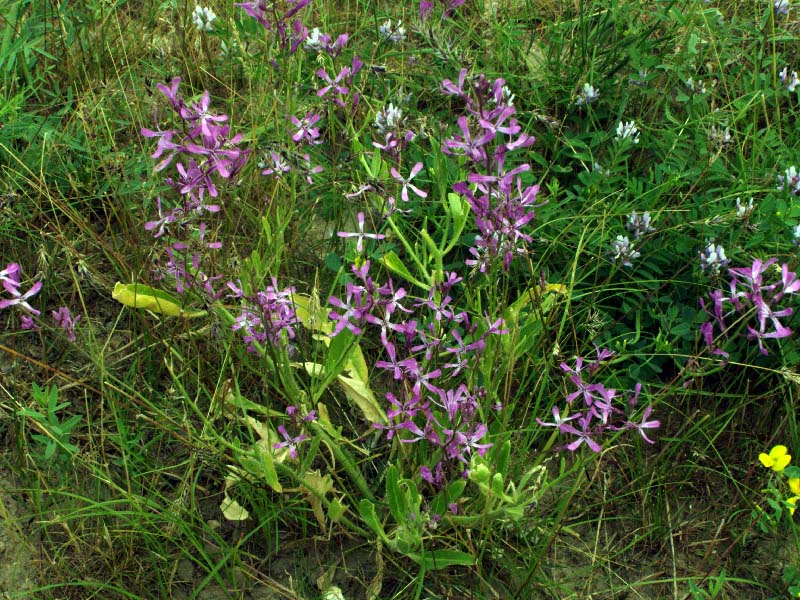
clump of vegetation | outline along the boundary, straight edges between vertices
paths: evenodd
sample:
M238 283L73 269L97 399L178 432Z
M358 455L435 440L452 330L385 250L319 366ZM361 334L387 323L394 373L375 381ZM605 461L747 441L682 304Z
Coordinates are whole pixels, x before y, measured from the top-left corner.
M10 597L563 598L581 597L772 598L800 595L800 540L794 519L800 471L790 464L798 435L796 313L800 219L797 135L797 16L787 2L505 2L442 0L401 5L357 0L284 0L198 5L169 1L155 7L93 2L58 6L19 0L11 4L0 46L3 190L0 316L3 320L0 416L7 449L1 457L28 512L17 516L45 561L25 583L3 582Z

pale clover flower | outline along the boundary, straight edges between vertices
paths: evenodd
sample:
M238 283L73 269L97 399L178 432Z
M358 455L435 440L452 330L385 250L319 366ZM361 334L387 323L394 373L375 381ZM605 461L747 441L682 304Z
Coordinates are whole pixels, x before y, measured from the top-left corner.
M639 144L639 130L633 121L626 122L622 121L618 124L616 131L616 141L629 140L635 144Z
M711 143L721 146L732 142L732 138L729 127L721 128L711 124L708 135L708 138Z
M798 174L797 168L793 165L786 169L783 175L777 175L778 183L777 190L788 190L792 196L800 194L800 174Z
M728 265L730 261L726 256L723 246L710 243L700 254L700 267L702 271L708 270L712 273L719 273L720 269Z
M746 219L753 213L754 209L753 198L750 198L746 204L742 203L740 197L737 197L736 200L737 218L742 219Z
M627 218L628 220L625 226L626 230L637 239L647 234L655 231L655 228L651 226L651 216L648 210L640 215L634 210Z
M318 27L314 27L308 34L304 42L304 46L306 50L311 51L320 52L324 50L327 44L326 40Z
M591 104L599 98L599 93L597 89L587 82L588 83L584 83L582 92L577 99L575 103L576 106L580 107Z
M375 116L374 124L379 133L384 134L389 131L393 131L404 125L405 121L402 109L395 107L393 103L389 103L388 105L383 107Z
M693 94L703 95L706 91L705 83L701 80L695 81L691 77L686 80L686 85Z
M798 85L800 85L800 80L796 71L788 72L788 67L784 67L782 71L779 74L780 80L782 85L790 92L794 92Z
M790 5L788 0L773 0L773 6L776 13L782 15L787 15L789 10Z
M192 20L199 31L211 31L213 27L212 23L217 17L211 8L201 6L197 5L192 14Z
M635 250L632 243L627 236L618 235L612 243L612 251L613 255L612 260L616 263L620 263L626 267L633 267L632 260L633 260L641 256L640 252Z
M405 41L406 37L406 30L402 25L402 21L398 21L396 26L393 26L391 19L389 19L379 26L379 33L392 43L397 43Z

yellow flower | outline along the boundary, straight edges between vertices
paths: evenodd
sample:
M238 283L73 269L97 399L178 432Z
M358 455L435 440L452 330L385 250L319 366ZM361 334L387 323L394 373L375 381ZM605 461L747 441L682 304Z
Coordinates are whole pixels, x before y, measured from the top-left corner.
M800 496L794 496L792 497L787 499L786 501L789 506L790 515L793 515L796 509L796 506L799 499L800 501Z
M770 450L769 454L761 453L759 456L759 460L764 466L780 473L791 461L791 455L787 454L788 451L785 445L777 445Z
M800 478L788 478L788 484L790 489L793 494L800 496Z

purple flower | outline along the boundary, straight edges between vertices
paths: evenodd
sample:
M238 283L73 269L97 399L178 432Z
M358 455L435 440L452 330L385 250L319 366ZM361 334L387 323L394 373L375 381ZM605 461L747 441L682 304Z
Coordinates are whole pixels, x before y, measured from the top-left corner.
M21 268L18 263L9 263L0 273L0 281L5 287L6 283L14 288L18 288L20 284L20 276Z
M364 287L349 283L346 286L346 292L345 301L332 295L327 302L333 306L342 310L341 313L333 311L329 311L329 318L337 322L330 337L335 337L345 328L349 329L353 334L358 335L362 332L363 328L366 323L366 317L369 313L372 307L372 302L366 295Z
M297 457L297 453L296 448L298 444L308 438L307 434L302 434L293 438L288 434L286 429L282 424L277 427L278 431L284 439L284 441L276 443L273 446L275 450L288 447L290 456L291 458L296 459Z
M281 178L284 174L290 172L291 168L280 153L271 150L269 158L269 164L265 161L258 164L262 169L262 175L273 175L276 180Z
M796 294L800 289L800 284L795 273L788 270L787 264L781 266L779 279L768 284L764 282L764 277L777 259L771 258L765 262L756 258L750 267L729 269L730 279L730 297L725 297L721 289L712 291L709 296L714 305L709 309L703 299L699 299L701 306L714 319L702 325L701 330L705 341L711 348L714 340L714 324L718 326L722 333L726 334L728 329L725 319L735 313L741 315L746 324L749 339L757 339L760 352L766 355L768 351L762 342L766 339L777 339L790 336L792 331L777 319L793 315L793 308L778 306L786 294ZM718 354L723 353L715 348L714 352ZM747 321L755 316L755 322ZM727 307L731 308L726 312Z
M571 434L576 436L576 440L566 445L566 448L571 451L574 451L583 444L587 444L592 451L597 452L601 452L601 446L591 437L596 433L591 428L591 416L587 414L579 417L577 421L581 429L576 429L570 424L562 424L559 428L561 432Z
M4 279L2 282L3 288L13 297L10 299L0 299L0 309L4 309L10 306L19 305L25 310L37 316L41 314L39 310L33 308L27 301L39 292L42 287L42 282L38 281L26 292L23 294L20 293L18 288L19 284L12 279Z
M342 81L347 79L351 75L351 71L350 67L343 67L335 79L332 79L322 67L317 72L317 76L328 84L317 91L317 96L322 97L326 96L332 91L334 92L333 97L335 103L342 107L346 106L342 98L349 93L349 88L342 84Z
M632 429L637 429L644 440L652 445L655 442L648 438L644 430L647 429L656 428L660 427L660 421L654 420L649 421L647 420L652 411L652 405L648 405L644 411L640 423L628 422L626 427Z
M54 320L57 326L62 328L66 332L67 338L70 342L76 342L75 326L80 319L80 315L74 317L71 315L68 307L63 306L51 313Z
M356 237L357 239L356 250L358 254L362 253L364 248L363 241L365 239L369 239L380 240L385 238L385 235L381 234L369 234L364 232L365 216L363 212L359 212L357 216L358 228L358 232L338 232L337 236L344 238Z
M420 171L423 167L423 162L417 162L412 169L408 178L404 179L397 170L393 167L389 170L393 178L402 184L401 199L405 202L409 201L408 189L410 188L419 198L427 198L427 192L421 190L412 184L411 181Z
M296 129L292 136L292 140L298 144L304 141L311 144L317 144L321 143L320 136L320 132L318 127L313 127L321 118L320 113L308 112L306 116L300 119L294 116L290 117L293 125Z
M20 328L23 330L36 330L40 328L33 319L30 315L22 315L20 321Z
M162 204L161 197L158 197L156 201L158 213L158 219L153 221L146 222L144 225L144 229L148 231L156 230L154 237L157 238L161 236L165 233L167 225L173 223L181 213L180 209L176 209L169 212L165 215L162 211Z

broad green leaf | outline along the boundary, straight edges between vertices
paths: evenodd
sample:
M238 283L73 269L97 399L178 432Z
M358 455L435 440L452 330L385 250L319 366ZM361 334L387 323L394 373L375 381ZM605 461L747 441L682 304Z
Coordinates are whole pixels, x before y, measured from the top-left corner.
M433 550L422 554L412 553L408 554L408 557L427 570L435 570L444 568L455 565L467 566L471 566L475 564L475 557L467 553L454 550Z
M497 451L496 468L497 472L506 475L508 472L508 466L510 458L510 447L511 445L510 440L506 440L499 448Z
M178 316L188 318L204 317L208 311L187 311L182 308L180 300L176 299L166 292L141 284L125 284L117 282L112 293L112 298L126 306L139 309L146 309L156 313L164 314L168 316Z
M337 378L345 393L350 400L355 403L369 422L386 424L388 420L383 410L378 403L373 393L365 382L356 377L347 377L340 374Z
M388 542L388 539L384 530L377 516L374 505L369 499L362 499L358 505L359 513L361 518L384 542Z
M337 523L346 511L346 507L339 498L334 498L329 504L327 512L327 515L331 522Z
M351 370L356 377L362 381L368 381L369 377L368 367L362 351L359 345L357 343L353 348L349 357L346 367L347 370Z
M328 310L321 305L316 290L311 296L303 294L293 294L292 299L295 306L296 315L307 329L325 334L319 338L327 345L331 344L329 336L333 330L333 324L328 317Z
M395 466L391 464L386 472L386 495L390 510L395 519L398 524L404 523L409 517L409 509L405 495L399 484L399 475Z
M428 289L429 286L415 278L394 251L389 251L381 259L383 263L389 270L410 282L424 289Z

